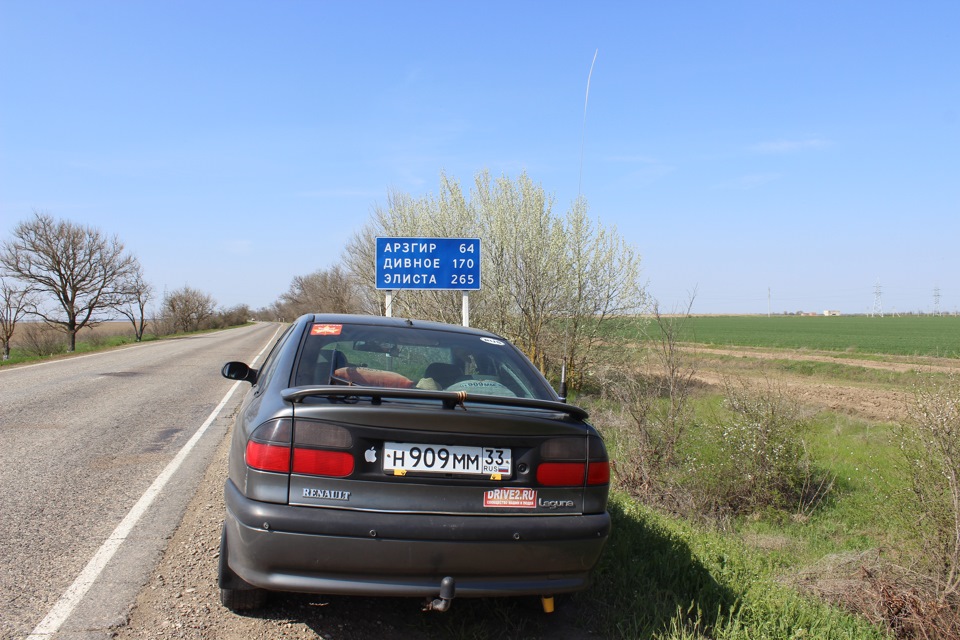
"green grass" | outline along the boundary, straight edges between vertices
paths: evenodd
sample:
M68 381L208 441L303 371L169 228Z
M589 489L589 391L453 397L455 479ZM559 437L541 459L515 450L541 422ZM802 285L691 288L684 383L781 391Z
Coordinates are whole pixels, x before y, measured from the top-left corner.
M777 638L882 638L886 635L866 620L790 588L791 580L808 570L826 571L826 578L849 578L852 574L830 576L828 567L838 559L853 559L876 550L909 549L911 541L900 525L900 514L907 510L908 482L899 465L901 452L894 438L894 425L866 421L825 411L806 419L802 431L805 447L823 477L834 479L832 493L814 509L767 510L735 518L721 529L658 513L619 493L611 503L615 530L604 556L594 588L579 597L587 600L593 628L612 638L718 639ZM720 396L710 395L697 398L683 454L705 461L715 458L719 449L702 426L723 412ZM611 458L616 460L621 452L611 449Z
M708 345L822 350L859 354L884 354L909 356L960 357L960 316L913 316L891 317L845 316L841 317L761 316L696 316L684 319L681 340ZM635 333L634 322L627 320L616 320L610 329L615 333L628 336ZM655 329L656 324L648 323L648 331Z
M884 634L864 620L822 602L805 597L777 582L777 570L768 560L766 554L744 543L740 538L664 517L618 494L610 504L615 527L592 589L581 595L594 627L608 638L659 638L677 640L688 638L760 639L813 638L831 639L840 638L858 639L883 638Z
M135 339L131 336L116 335L114 336L100 337L94 340L77 340L75 354L91 353L129 344L135 344ZM42 357L18 348L12 348L9 360L0 361L0 366L39 361L53 357L67 355L65 342L63 348L57 353ZM157 336L145 334L142 340L144 342L156 340Z
M828 555L850 552L859 552L874 548L898 548L908 543L901 529L893 524L907 488L907 480L899 470L900 450L894 441L893 426L886 424L872 423L829 412L821 412L807 424L804 438L810 455L817 465L835 479L832 494L808 518L769 520L743 520L740 531L760 536L775 535L789 538L791 544L780 550L779 557L784 566L797 567L812 563Z
M8 360L0 360L0 367L7 365L13 365L34 360L38 360L39 359L19 349L13 348Z
M42 361L49 358L102 351L112 348L136 343L132 331L126 331L113 335L101 335L91 338L78 338L75 351L71 354L66 351L66 338L64 334L62 347L58 352L45 356L39 356L26 350L15 347L11 349L10 359L4 361L0 360L0 366ZM179 333L162 336L146 333L142 337L141 342L149 342L162 339L171 339L191 335L195 335L223 330L225 328L211 328L191 332Z

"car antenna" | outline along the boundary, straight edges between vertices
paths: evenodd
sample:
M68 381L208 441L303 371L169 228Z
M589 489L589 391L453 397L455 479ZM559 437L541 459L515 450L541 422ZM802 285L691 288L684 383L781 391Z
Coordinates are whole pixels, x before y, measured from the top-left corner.
M566 369L566 356L564 356L561 369L561 378L559 394L561 401L566 402L567 392Z

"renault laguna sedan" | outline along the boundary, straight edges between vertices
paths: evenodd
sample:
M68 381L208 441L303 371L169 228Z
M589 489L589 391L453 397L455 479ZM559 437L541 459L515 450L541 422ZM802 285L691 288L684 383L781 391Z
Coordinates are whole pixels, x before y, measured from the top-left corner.
M218 578L223 605L235 610L261 607L268 591L425 598L425 609L446 610L454 597L551 595L584 589L610 532L607 508L610 468L604 444L582 409L565 403L524 355L501 336L473 329L409 319L342 315L306 315L289 326L258 370L236 361L223 365L223 376L252 383L241 406L232 435Z

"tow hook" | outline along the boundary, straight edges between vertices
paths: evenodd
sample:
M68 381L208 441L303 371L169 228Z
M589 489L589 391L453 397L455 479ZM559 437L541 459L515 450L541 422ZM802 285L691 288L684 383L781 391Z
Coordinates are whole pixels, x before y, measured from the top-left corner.
M431 600L428 597L422 608L423 612L430 611L445 612L449 609L455 594L456 587L454 578L448 576L441 581L439 598Z

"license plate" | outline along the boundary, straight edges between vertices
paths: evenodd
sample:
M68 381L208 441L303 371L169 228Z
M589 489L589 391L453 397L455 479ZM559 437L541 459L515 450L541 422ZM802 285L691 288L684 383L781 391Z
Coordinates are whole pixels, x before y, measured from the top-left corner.
M402 475L408 472L425 473L511 476L512 471L512 457L510 448L456 446L427 444L385 442L383 452L383 467L385 474Z

